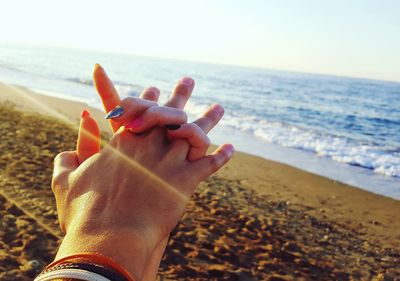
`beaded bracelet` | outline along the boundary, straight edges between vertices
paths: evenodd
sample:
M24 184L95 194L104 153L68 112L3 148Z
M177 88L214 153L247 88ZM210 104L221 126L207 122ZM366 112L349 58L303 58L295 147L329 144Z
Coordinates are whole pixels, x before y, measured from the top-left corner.
M68 279L76 279L86 281L114 281L103 276L93 272L79 269L58 269L60 270L50 271L40 275L33 280L36 281L49 281L67 278Z

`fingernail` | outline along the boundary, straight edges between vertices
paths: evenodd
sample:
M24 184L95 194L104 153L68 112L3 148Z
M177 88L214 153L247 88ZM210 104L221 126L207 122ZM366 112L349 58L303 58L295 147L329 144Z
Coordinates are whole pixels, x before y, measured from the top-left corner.
M166 124L164 127L169 130L178 130L181 126L182 125L176 124Z
M81 114L81 118L83 118L89 116L90 114L87 110L83 110Z
M191 86L194 84L194 80L192 78L188 77L184 77L183 79L182 77L181 83L185 85L190 87Z
M225 148L225 150L227 154L228 157L231 157L233 154L235 150L233 146L234 145L227 145Z
M122 116L124 113L125 112L122 106L119 105L116 107L105 116L105 119L112 119Z
M125 125L125 128L128 129L135 129L139 127L143 124L144 120L142 117L141 117L134 119Z
M218 104L214 104L212 107L212 111L213 110L217 112L220 113L224 111L224 108Z

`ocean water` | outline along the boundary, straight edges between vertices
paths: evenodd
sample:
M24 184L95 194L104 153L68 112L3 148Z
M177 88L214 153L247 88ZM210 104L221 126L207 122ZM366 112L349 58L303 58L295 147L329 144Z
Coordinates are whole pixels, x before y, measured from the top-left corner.
M186 75L193 77L196 82L195 92L185 109L192 120L200 115L210 103L218 103L224 106L226 113L219 126L209 135L214 143L230 142L239 150L285 163L384 195L400 199L400 83L260 69L209 64L88 51L0 44L0 81L21 85L48 94L86 102L101 109L100 101L92 85L92 70L95 63L100 63L108 72L121 96L137 96L143 88L153 85L159 87L162 93L161 101L165 100L179 78Z

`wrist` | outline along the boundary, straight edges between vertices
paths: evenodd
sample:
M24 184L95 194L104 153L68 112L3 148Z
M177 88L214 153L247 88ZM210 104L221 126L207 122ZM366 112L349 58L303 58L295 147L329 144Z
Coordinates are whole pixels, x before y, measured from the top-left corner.
M130 234L113 233L111 230L106 233L86 233L82 231L74 231L70 230L64 238L60 246L55 259L57 260L70 255L81 252L96 253L103 255L110 258L116 262L126 270L138 281L142 279L142 275L146 265L146 263L151 252L151 249L147 249L140 239L134 235Z

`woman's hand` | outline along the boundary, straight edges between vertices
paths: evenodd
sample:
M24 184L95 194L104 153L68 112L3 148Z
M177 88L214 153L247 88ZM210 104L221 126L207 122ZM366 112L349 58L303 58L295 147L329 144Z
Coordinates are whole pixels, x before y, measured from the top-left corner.
M91 117L86 114L82 119L78 152L66 152L59 155L56 160L53 181L53 189L56 197L61 227L68 232L59 251L57 258L79 251L96 251L112 257L131 271L138 280L147 279L155 274L169 234L180 218L188 199L193 192L199 181L216 171L231 157L234 148L230 145L223 145L212 154L191 162L187 161L189 146L186 141L178 140L171 142L166 135L177 131L188 136L193 135L193 129L183 126L180 130L167 132L164 128L157 127L147 130L144 134L136 135L127 130L119 131L104 150L98 153L98 129L93 124ZM198 128L207 131L213 127L219 119L209 117L210 113L206 113L199 121ZM174 93L171 99L173 104L183 107L186 100ZM150 111L148 121L155 117L156 111ZM117 129L122 123L114 122L113 129ZM150 94L148 98L156 100L159 96ZM144 91L144 95L154 91ZM208 112L214 112L213 108Z
M186 114L182 111L193 91L195 83L190 77L182 77L173 90L169 99L164 106L156 107L160 92L156 87L150 87L146 89L141 93L139 98L128 97L121 101L111 81L101 66L96 64L93 77L95 86L100 96L112 128L114 133L123 125L131 129L132 131L141 132L156 125L181 124L186 123ZM200 118L192 123L183 125L179 129L175 128L174 132L170 131L169 136L170 139L184 139L190 144L188 155L188 160L195 160L205 156L210 144L207 134L219 121L222 117L224 113L224 109L219 104L214 104L207 109Z
M55 194L59 213L60 224L67 234L60 248L57 258L76 252L95 251L110 256L131 271L138 280L142 280L142 273L149 257L155 248L173 229L181 217L187 203L197 184L223 166L232 157L233 149L232 145L224 145L217 149L213 154L191 162L186 159L187 150L182 148L183 141L168 142L165 128L156 127L140 135L134 134L128 130L119 130L105 148L79 165L76 152L65 152L56 157L52 188Z
M128 125L130 121L138 117L147 109L156 105L161 92L155 87L150 87L144 90L140 95L139 99L131 98L127 98L121 101L111 81L102 67L98 63L95 67L93 76L95 86L103 103L104 108L109 117L116 107L118 114L113 114L120 117L109 119L113 131L115 132L119 129L121 125ZM192 123L183 125L177 130L167 132L170 139L177 139L182 138L187 140L188 160L195 160L205 156L207 149L209 148L210 142L206 135L221 118L224 112L222 107L217 105L213 105L204 113L202 117ZM190 97L195 85L194 81L189 77L183 77L177 84L165 106L182 110ZM169 236L167 236L156 246L147 262L143 278L143 280L155 280L157 275L158 268L167 244ZM148 125L148 121L147 124L142 124L142 128L136 128L136 130L143 129L143 125ZM98 147L94 142L93 146Z

